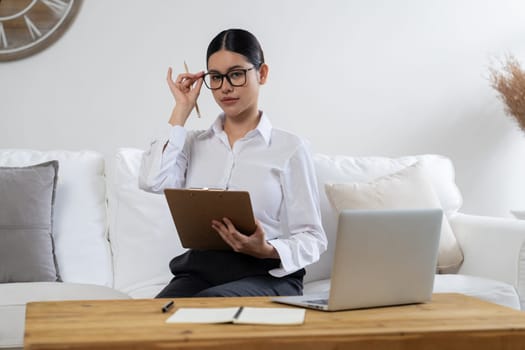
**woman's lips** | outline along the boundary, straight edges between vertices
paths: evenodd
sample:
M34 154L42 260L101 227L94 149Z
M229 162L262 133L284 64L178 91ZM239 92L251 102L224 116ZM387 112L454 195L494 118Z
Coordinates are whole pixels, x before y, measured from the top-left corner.
M239 99L238 98L234 98L229 97L221 99L221 102L224 104L228 105L236 103Z

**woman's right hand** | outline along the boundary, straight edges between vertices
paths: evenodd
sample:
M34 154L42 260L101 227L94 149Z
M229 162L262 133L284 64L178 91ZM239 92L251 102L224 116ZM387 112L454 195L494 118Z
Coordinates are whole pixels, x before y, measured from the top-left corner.
M184 125L192 110L195 106L198 97L203 83L204 72L200 72L195 74L189 73L183 73L178 75L175 81L172 78L172 68L169 67L167 75L167 82L176 103L169 122L173 125Z

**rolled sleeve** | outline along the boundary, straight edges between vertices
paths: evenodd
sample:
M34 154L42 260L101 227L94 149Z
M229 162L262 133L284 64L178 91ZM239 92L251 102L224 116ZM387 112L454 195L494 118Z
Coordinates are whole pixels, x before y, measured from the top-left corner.
M155 140L150 144L149 150L145 151L142 157L139 173L139 187L147 192L160 193L167 187L179 187L184 180L184 173L186 165L185 158L182 153L186 137L186 130L182 127L169 125L166 129L166 137Z
M269 241L279 254L282 266L269 272L272 276L281 277L296 271L319 260L320 256L327 248L327 239L322 225L319 201L319 196L313 161L310 154L305 145L301 145L290 159L288 165L282 174L282 179L286 219L289 236Z

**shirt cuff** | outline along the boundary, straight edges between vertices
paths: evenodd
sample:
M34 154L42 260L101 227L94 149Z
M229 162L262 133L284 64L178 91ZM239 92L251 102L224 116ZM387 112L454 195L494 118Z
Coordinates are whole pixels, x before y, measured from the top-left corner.
M295 272L300 269L293 263L292 254L290 247L280 240L278 239L268 241L269 245L270 244L276 249L279 255L281 263L281 267L273 269L269 271L269 275L280 278Z

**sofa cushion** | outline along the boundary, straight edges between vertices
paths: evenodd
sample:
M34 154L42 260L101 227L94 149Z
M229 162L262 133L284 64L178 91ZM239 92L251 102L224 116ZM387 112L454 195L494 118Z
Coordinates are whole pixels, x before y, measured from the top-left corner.
M0 283L7 282L55 281L59 279L54 253L52 232L53 210L58 167L58 161L51 161L31 166L23 167L0 167Z
M459 293L471 296L490 302L509 307L515 309L520 310L520 301L519 296L515 288L511 285L504 282L498 281L491 279L474 276L451 274L444 274L442 275L436 275L434 286L434 293Z
M486 301L505 306L515 309L520 310L520 305L519 296L516 290L512 285L499 281L473 276L449 274L435 275L433 293L459 293L478 298ZM330 289L330 279L325 279L306 283L304 287L304 294L314 294L328 292Z
M307 267L307 273L304 281L313 281L330 277L335 241L338 216L336 211L330 205L324 189L326 183L365 182L369 182L380 177L394 173L417 162L423 163L430 175L430 181L439 199L442 208L447 216L452 215L462 206L462 198L454 179L455 175L452 163L448 158L438 155L426 155L408 156L396 158L382 157L355 157L339 155L327 155L318 153L314 155L314 161L318 183L323 226L327 235L328 241L327 251L321 257L320 261Z
M109 287L85 284L50 282L35 282L33 283L16 283L0 284L0 329L0 348L8 348L17 347L22 348L23 344L25 313L26 303L37 301L83 300L110 299L126 299L130 296Z
M328 199L337 212L347 209L408 209L431 208L441 208L439 200L426 176L422 165L418 162L395 173L381 177L366 183L325 184ZM438 272L456 272L463 259L462 253L445 214L442 221L438 259Z
M135 286L134 288L130 288L130 292L128 293L132 298L136 299L153 298L160 293L161 290L165 287L167 283L166 279L161 280L156 283L153 281L147 284L143 284L142 286ZM169 277L172 278L171 274Z
M121 148L117 152L113 166L110 170L108 200L110 219L110 238L113 255L115 288L122 290L134 296L145 296L152 297L151 291L160 290L157 286L165 286L173 276L169 269L169 261L177 255L182 254L185 250L181 245L164 195L154 194L143 191L138 186L138 174L143 152L142 150ZM145 295L143 290L149 290Z
M67 151L39 151L16 149L2 149L0 153L0 166L26 166L57 159L60 165L60 170L56 190L53 226L53 234L55 246L55 252L60 276L64 282L89 283L112 286L111 254L106 234L107 223L106 216L106 199L104 165L104 159L101 154L90 151L71 152Z

